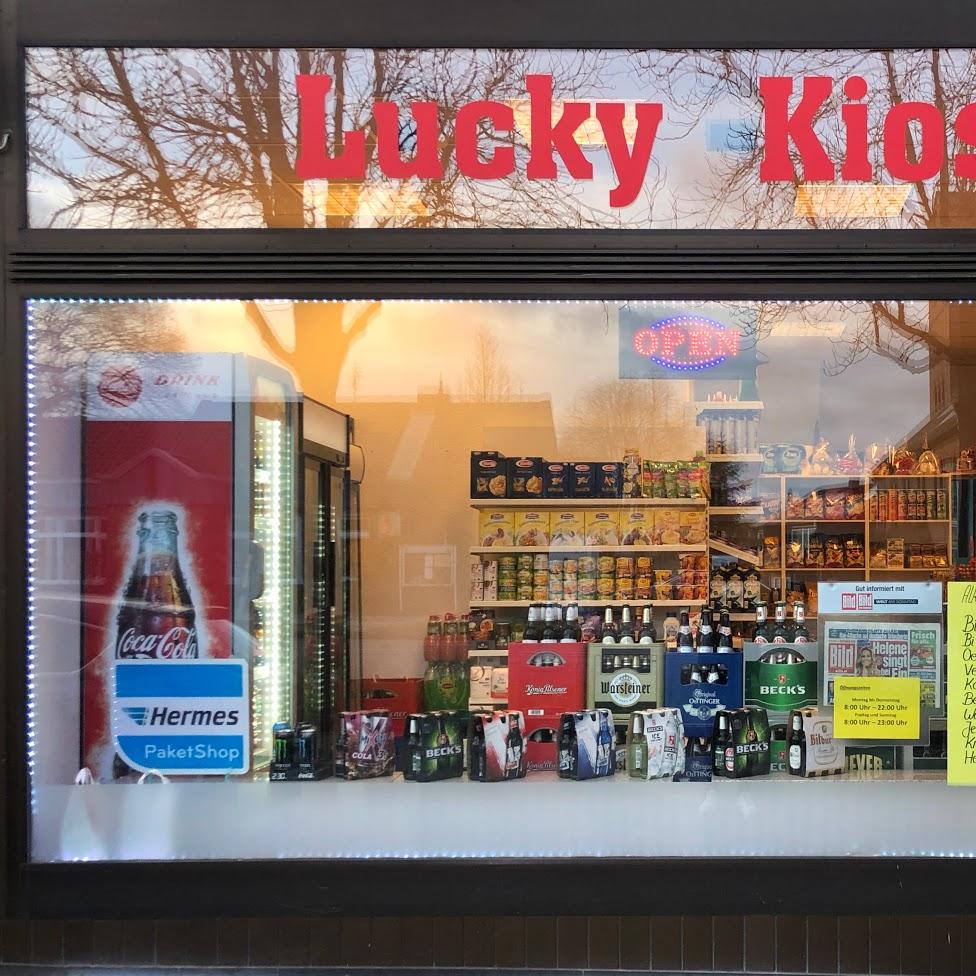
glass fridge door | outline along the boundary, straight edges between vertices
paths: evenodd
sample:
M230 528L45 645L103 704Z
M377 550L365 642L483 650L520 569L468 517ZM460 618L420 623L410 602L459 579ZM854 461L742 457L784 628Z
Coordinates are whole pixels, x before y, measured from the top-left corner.
M331 617L330 589L333 575L331 553L327 468L320 461L307 459L304 466L303 597L303 651L301 661L301 721L317 726L323 746L331 741L331 721L335 706L330 667L329 632Z
M329 625L329 643L335 701L334 708L339 711L358 708L358 703L354 704L350 700L347 634L347 622L349 618L349 595L347 581L346 535L347 530L346 487L347 474L344 468L329 466L328 471L329 488L328 503L329 535L330 545L333 555L333 571L330 586L331 609Z
M259 570L251 575L263 585L252 584L249 627L252 637L252 754L254 770L268 765L271 754L273 724L282 721L292 723L295 717L294 632L294 535L295 405L289 400L293 393L281 382L268 376L259 375L255 378L252 437L252 563L259 563Z
M348 681L350 700L356 703L361 702L362 660L362 596L360 583L361 549L360 485L356 481L348 480L347 554L348 600L347 629L348 655Z
M349 619L351 595L347 572L349 535L347 510L348 476L345 468L308 456L304 464L303 645L301 660L301 721L319 727L322 743L331 742L337 713L358 707L350 689ZM358 587L354 597L358 604Z

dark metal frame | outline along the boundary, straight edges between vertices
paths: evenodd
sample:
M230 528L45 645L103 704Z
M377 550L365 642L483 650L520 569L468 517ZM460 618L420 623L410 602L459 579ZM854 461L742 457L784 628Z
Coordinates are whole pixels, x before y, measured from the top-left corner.
M0 575L4 653L0 676L0 794L0 843L7 851L7 867L0 877L0 907L20 914L114 916L473 913L605 914L648 911L642 898L606 902L604 894L651 880L670 897L654 905L658 912L875 914L976 912L973 862L959 859L814 858L503 861L209 862L29 865L25 744L25 502L23 361L23 302L31 296L234 296L618 298L970 298L976 284L976 230L897 232L260 231L230 232L31 231L25 227L25 166L22 49L28 46L311 46L755 48L976 47L976 7L964 0L887 0L883 6L822 0L816 15L784 0L707 1L664 8L638 0L620 0L605 12L588 0L499 0L479 5L447 0L363 0L351 6L332 0L290 0L287 17L268 16L265 0L132 0L88 0L81 13L73 0L0 0L0 129L14 130L14 148L0 159L0 232L4 258L2 442L5 454Z

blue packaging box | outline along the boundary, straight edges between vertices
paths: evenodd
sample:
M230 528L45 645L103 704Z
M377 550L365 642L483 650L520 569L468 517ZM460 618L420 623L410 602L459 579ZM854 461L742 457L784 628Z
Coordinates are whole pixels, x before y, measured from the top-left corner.
M712 736L715 715L718 711L743 707L743 656L741 652L725 653L682 653L671 651L665 654L665 678L664 705L680 709L685 736ZM700 670L701 681L693 681L696 664Z

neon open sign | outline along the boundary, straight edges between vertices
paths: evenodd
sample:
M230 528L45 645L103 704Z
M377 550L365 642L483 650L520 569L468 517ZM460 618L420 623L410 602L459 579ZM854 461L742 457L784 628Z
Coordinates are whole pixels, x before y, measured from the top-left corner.
M680 372L698 372L713 369L739 354L740 332L728 328L719 322L702 316L679 314L658 321L635 332L632 341L633 352L646 358L663 368Z

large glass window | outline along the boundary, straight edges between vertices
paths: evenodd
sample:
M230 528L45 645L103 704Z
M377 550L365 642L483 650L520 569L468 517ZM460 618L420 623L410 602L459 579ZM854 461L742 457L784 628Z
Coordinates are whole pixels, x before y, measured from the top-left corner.
M972 854L970 793L947 787L947 760L966 743L946 739L945 584L973 576L975 411L967 405L976 325L972 303L935 302L39 301L28 303L30 765L33 860L421 856ZM859 695L875 698L862 735L839 723ZM613 809L613 830L590 829Z

